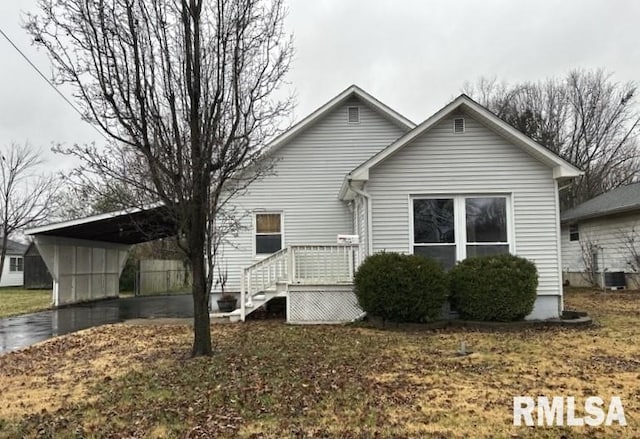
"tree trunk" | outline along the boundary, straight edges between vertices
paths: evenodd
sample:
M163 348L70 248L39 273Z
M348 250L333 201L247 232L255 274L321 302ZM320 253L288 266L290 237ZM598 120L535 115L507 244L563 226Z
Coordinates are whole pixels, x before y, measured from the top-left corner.
M204 216L200 213L204 207L199 199L195 199L193 205L191 214L190 235L189 233L190 245L190 250L193 278L192 292L194 308L194 338L192 351L191 355L194 357L199 356L210 356L212 353L211 342L209 308L209 301L210 291L207 290L205 259L205 229Z
M2 238L2 247L0 250L0 281L2 278L2 274L4 269L6 253L7 253L7 245L8 237L6 231L4 231Z
M205 274L203 258L195 258L193 269L193 282L192 291L194 307L194 338L192 352L192 357L201 356L208 356L212 355L210 328L209 305L209 295L206 291L206 283L204 280Z

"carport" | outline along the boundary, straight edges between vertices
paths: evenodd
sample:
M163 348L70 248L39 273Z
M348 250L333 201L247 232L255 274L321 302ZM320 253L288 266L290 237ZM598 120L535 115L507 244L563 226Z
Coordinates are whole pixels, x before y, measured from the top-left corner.
M130 209L51 224L26 230L24 234L32 236L37 247L53 279L53 304L57 306L115 297L119 296L119 278L126 262L129 250L133 244L174 236L176 232L176 226L164 206L155 206L147 208Z

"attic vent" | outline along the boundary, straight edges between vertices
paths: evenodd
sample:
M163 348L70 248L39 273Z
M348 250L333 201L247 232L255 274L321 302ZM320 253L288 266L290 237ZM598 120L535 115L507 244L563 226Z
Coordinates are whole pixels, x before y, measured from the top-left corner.
M465 122L464 118L455 118L454 121L454 133L464 133L465 131Z
M359 123L360 119L359 111L359 107L348 107L348 123Z

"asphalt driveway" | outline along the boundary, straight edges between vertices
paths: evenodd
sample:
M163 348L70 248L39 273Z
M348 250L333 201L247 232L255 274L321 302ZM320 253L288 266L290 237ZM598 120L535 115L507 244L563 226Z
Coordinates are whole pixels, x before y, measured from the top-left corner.
M108 300L92 303L80 304L53 310L0 319L0 354L21 348L57 336L100 325L121 322L127 320L143 318L185 318L193 316L193 309L192 298L190 294L180 295L144 297L138 297Z

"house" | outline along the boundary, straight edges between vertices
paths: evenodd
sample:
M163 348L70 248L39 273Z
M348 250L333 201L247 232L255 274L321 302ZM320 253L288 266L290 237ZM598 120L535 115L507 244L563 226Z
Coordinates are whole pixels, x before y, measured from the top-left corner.
M461 95L417 126L355 85L351 86L273 141L268 153L274 160L274 173L252 183L246 192L234 199L232 206L240 216L241 228L223 244L221 261L228 274L226 291L240 291L240 307L232 316L241 320L262 304L279 295L287 298L287 320L293 322L349 321L361 314L353 290L352 279L355 268L368 255L383 251L421 254L439 260L446 269L465 257L510 252L534 261L539 273L538 296L530 320L558 317L563 307L562 290L558 188L582 172L526 136L465 95ZM213 292L212 308L220 291Z
M19 286L23 286L23 281L24 261L23 256L28 246L12 240L7 240L6 254L0 282L0 287Z
M53 279L37 247L33 241L25 251L24 258L24 288L29 289L53 289Z
M605 278L615 276L611 273L627 273L623 278L628 286L635 288L640 286L639 266L640 262L640 183L633 183L600 195L564 212L561 217L562 227L562 249L563 275L566 283L577 286L602 285ZM611 286L611 281L605 283ZM611 276L605 276L608 272Z

